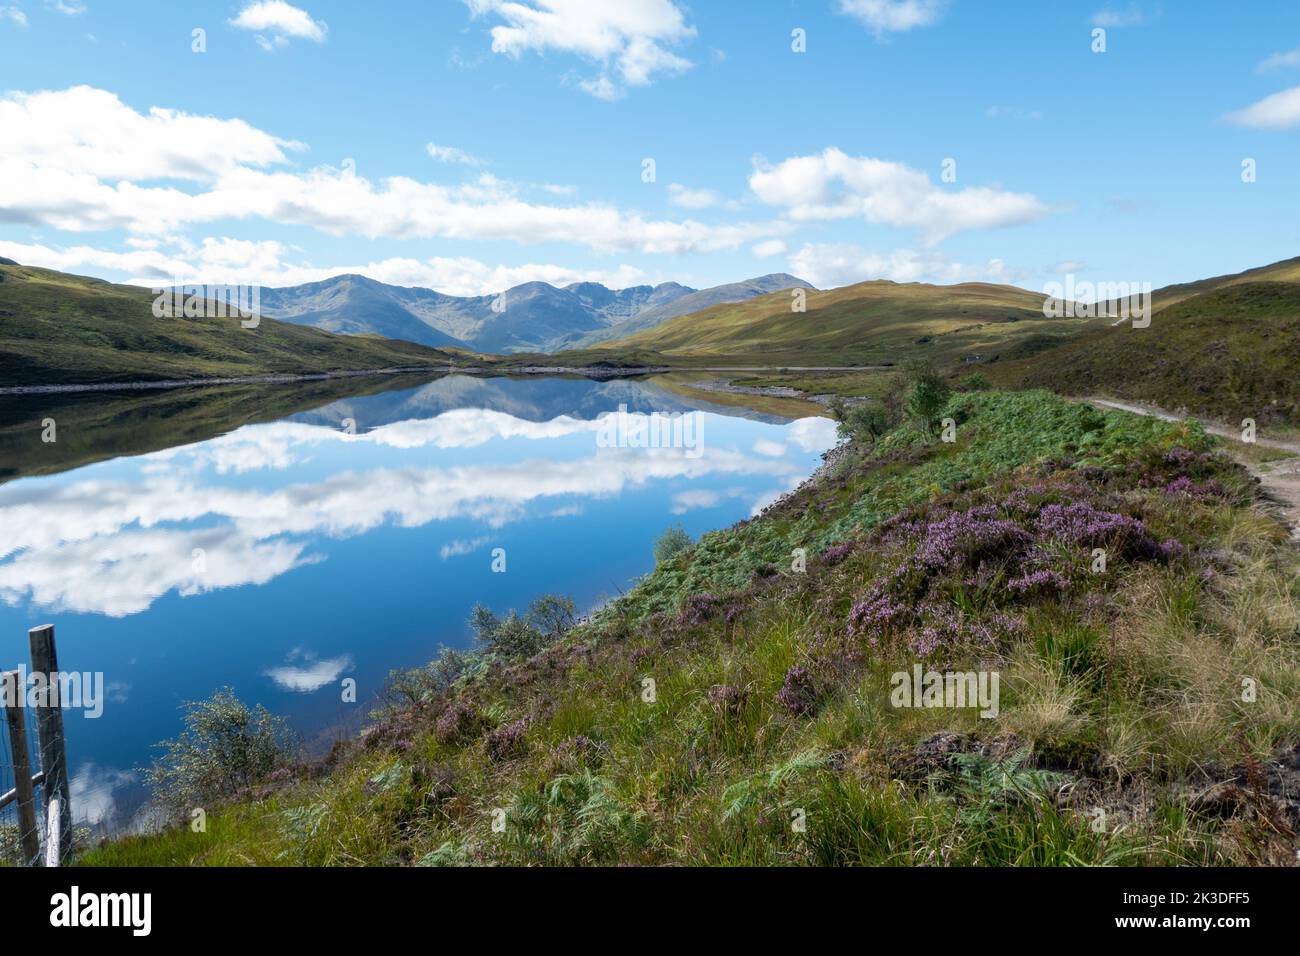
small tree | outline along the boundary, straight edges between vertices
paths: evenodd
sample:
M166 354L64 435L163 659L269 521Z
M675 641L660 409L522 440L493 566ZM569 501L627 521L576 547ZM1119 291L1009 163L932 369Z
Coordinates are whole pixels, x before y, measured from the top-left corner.
M841 400L836 400L829 408L838 420L837 433L841 439L848 439L869 447L890 428L885 408L881 403L869 401L849 406Z
M250 708L236 697L231 688L216 691L208 700L184 703L184 730L178 737L161 743L163 754L144 775L158 804L181 817L193 809L227 799L264 780L274 771L290 763L296 752L296 742L283 719L274 717L263 707Z
M548 642L556 640L572 629L576 621L576 606L572 599L555 595L547 594L534 600L529 608L527 617L530 624L542 633Z
M662 564L670 560L680 553L690 548L693 543L690 536L681 525L673 525L668 528L654 544L654 557L657 564Z
M929 362L913 362L904 369L907 383L905 413L916 427L931 435L935 434L937 421L951 394L951 388Z

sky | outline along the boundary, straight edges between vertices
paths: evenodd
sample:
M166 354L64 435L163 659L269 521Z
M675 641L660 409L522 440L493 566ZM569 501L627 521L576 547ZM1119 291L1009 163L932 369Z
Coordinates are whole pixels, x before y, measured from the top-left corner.
M866 280L1006 282L1037 290L1070 274L1081 281L1168 284L1243 270L1300 254L1300 2L954 0L294 0L0 0L0 255L29 264L149 286L201 282L289 286L347 272L458 295L487 295L526 281L600 281L615 287L670 281L701 287L788 271L824 289Z

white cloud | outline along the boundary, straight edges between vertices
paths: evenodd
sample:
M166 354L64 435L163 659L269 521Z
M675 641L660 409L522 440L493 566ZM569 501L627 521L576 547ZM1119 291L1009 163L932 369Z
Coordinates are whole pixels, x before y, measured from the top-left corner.
M307 11L281 0L258 0L247 4L230 23L238 28L256 32L255 40L265 50L270 51L287 45L291 39L306 39L318 43L324 42L328 29L325 23L313 19Z
M10 95L0 100L0 128L5 130L6 146L0 157L0 221L78 231L124 229L140 235L160 235L189 226L223 220L257 218L283 225L304 225L329 234L381 238L431 238L575 243L603 253L633 250L649 253L683 254L730 250L789 230L783 223L704 224L693 220L650 220L603 203L552 205L521 200L514 185L484 173L472 182L447 185L393 177L374 182L348 169L320 167L304 172L264 169L287 162L286 152L301 145L276 138L239 120L219 120L155 108L141 115L104 90L79 87L59 92ZM194 193L153 180L176 180L203 185Z
M55 0L51 3L47 0L47 6L52 6L58 12L70 16L77 16L86 12L86 6L82 3L71 0Z
M160 243L147 240L128 241L129 250L117 251L82 245L60 248L0 240L0 255L25 264L67 272L112 270L127 273L126 283L148 287L165 284L222 283L280 287L316 282L343 274L356 274L394 285L435 289L448 295L473 296L494 294L527 282L542 281L561 286L577 282L598 282L612 288L624 288L645 283L646 273L628 263L605 269L581 269L549 263L528 263L520 265L489 264L467 257L434 257L422 260L401 257L321 267L284 260L288 251L280 242L208 237L197 244L175 239L173 251L163 251Z
M65 182L70 188L65 198L70 205L104 179L134 183L153 180L212 182L237 169L286 163L287 152L303 149L299 143L274 137L238 119L224 120L155 107L143 115L125 104L113 93L83 85L60 91L16 92L0 96L0 129L4 130L5 145L0 164L8 176L21 176L28 186Z
M684 208L695 209L710 208L719 205L722 201L720 196L712 190L706 189L692 189L678 183L671 183L668 188L670 204Z
M482 160L460 148L429 143L426 146L426 151L430 157L440 162L476 166L482 165Z
M118 618L140 612L171 591L188 596L223 588L265 583L293 569L322 559L306 554L308 535L355 536L386 524L412 529L436 521L469 518L495 528L525 516L529 505L573 497L608 498L652 482L683 481L723 475L767 476L776 481L797 481L798 467L785 461L755 459L733 449L707 446L700 458L689 457L685 449L593 448L594 455L566 461L543 459L431 468L401 467L349 470L318 481L271 488L205 483L195 476L212 460L209 442L145 456L152 468L131 481L90 480L45 486L34 496L19 482L0 487L0 525L7 530L0 544L0 559L0 599L10 604L29 601L55 613L99 613ZM540 424L468 409L427 420L396 423L356 435L290 422L244 428L223 439L225 445L277 437L306 446L321 442L379 443L406 448L437 441L479 443L494 432L535 434L559 428L596 434L602 423L562 418ZM206 553L206 566L196 569L192 557L196 547Z
M1300 124L1300 85L1271 95L1241 110L1229 114L1226 118L1231 122L1244 126L1267 129L1284 129Z
M28 26L28 20L26 15L20 8L13 6L0 7L0 21L8 20L22 27Z
M490 539L486 538L477 538L470 540L458 539L443 545L440 549L440 557L444 562L453 557L466 556L475 552L488 543Z
M310 654L291 655L291 662L284 665L268 669L263 673L269 677L282 689L300 693L310 693L337 681L342 674L352 669L354 661L350 655L343 655L336 658L317 660ZM301 656L305 661L300 664L291 663L295 656Z
M691 510L714 508L721 502L721 495L716 492L702 489L693 489L673 494L671 513L678 515L684 514Z
M1008 192L988 187L972 187L949 191L934 184L927 174L902 164L868 157L852 157L833 147L819 154L789 158L773 166L760 160L748 183L762 202L782 208L795 221L825 220L860 217L871 223L919 229L931 243L962 231L993 228L1032 222L1048 216L1049 208L1032 194Z
M751 248L754 255L760 258L764 258L784 254L787 250L787 244L783 241L778 239L774 239L758 243Z
M838 0L837 6L840 13L852 16L874 31L878 35L888 32L903 32L937 22L945 6L944 0Z
M753 446L753 451L757 454L769 457L778 458L784 456L786 452L786 447L783 443L774 441L770 439L758 439Z
M529 51L541 53L551 50L577 55L600 64L600 74L580 81L579 86L593 96L612 101L623 95L623 86L647 86L657 74L676 74L690 68L692 63L668 48L694 37L697 31L686 23L683 12L670 0L464 0L474 16L492 16L504 22L491 28L492 51L516 58Z
M1142 25L1148 22L1148 16L1135 4L1129 4L1127 8L1120 11L1108 6L1093 15L1092 22L1094 26L1106 28L1119 28Z
M1274 53L1257 65L1257 72L1265 72L1276 69L1296 67L1300 66L1300 48L1283 53Z
M920 251L903 248L884 255L852 244L810 244L805 245L790 258L791 270L821 289L834 288L866 281L883 279L901 283L916 282L949 283L977 281L1012 283L1024 277L1024 273L1009 267L1001 259L991 259L981 266L959 263L932 249Z
M100 767L93 763L84 763L69 782L70 802L73 812L74 823L96 826L108 820L115 820L118 811L115 790L135 784L137 776L134 772Z

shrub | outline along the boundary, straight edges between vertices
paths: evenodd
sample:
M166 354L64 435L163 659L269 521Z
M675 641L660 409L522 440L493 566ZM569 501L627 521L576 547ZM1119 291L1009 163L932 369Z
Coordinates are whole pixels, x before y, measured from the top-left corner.
M848 439L869 447L892 427L886 409L882 404L874 402L863 402L849 407L840 402L831 407L832 412L838 420L837 433L841 439Z
M499 655L511 658L526 658L534 655L566 634L575 625L575 604L571 599L552 595L543 595L531 603L525 615L521 616L513 610L503 619L481 605L476 605L469 621L477 639L491 651Z
M690 548L693 543L689 534L679 524L669 527L654 544L654 557L657 565L666 563L679 554Z
M215 803L231 797L268 778L274 771L288 765L296 754L296 745L284 721L273 716L263 707L250 708L236 697L232 689L224 688L207 700L185 703L184 730L177 738L159 743L164 755L144 774L156 801L163 809L181 817L194 808Z

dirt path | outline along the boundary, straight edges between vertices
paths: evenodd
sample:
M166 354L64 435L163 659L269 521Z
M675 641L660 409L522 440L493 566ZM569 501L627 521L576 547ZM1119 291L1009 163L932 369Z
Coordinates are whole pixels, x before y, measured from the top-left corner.
M1300 441L1257 435L1255 445L1289 452L1292 457L1270 462L1256 462L1236 452L1241 445L1240 431L1224 425L1199 419L1206 431L1226 440L1226 448L1260 481L1267 499L1279 512L1291 530L1293 540L1300 544ZM1089 402L1099 407L1159 418L1168 421L1181 421L1193 416L1177 415L1154 406L1094 398L1089 398Z

